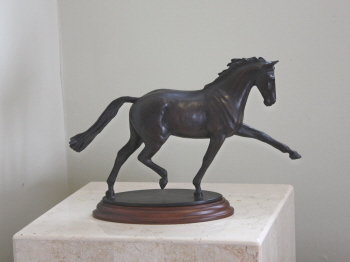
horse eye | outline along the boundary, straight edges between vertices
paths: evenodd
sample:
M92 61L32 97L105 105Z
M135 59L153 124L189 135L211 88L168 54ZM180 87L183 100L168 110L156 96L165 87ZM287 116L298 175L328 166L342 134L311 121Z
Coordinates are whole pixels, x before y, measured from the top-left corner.
M268 74L267 75L269 79L275 79L274 73L272 72L268 72Z

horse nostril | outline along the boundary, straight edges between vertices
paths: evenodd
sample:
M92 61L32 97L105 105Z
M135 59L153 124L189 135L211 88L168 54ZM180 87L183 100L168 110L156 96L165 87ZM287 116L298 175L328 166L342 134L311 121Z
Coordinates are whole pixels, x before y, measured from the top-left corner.
M264 99L264 104L267 106L272 106L275 102L275 100L267 99L265 101Z

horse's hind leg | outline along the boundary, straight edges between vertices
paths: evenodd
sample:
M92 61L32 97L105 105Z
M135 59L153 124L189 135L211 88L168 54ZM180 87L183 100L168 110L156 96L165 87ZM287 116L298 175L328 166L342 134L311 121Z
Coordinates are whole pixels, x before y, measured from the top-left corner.
M261 131L255 129L244 124L242 126L236 134L237 135L244 137L254 138L266 143L274 147L284 153L289 153L290 158L293 159L297 159L301 158L301 155L295 151L291 149L286 145L272 138L268 135Z
M121 167L130 156L133 153L139 148L143 141L133 128L131 124L130 125L130 138L128 142L124 145L124 147L120 149L118 153L112 170L107 180L108 188L106 192L106 197L110 199L114 199L114 185L118 174Z
M155 164L151 159L158 151L164 142L152 143L146 143L145 141L145 147L141 152L138 157L138 160L150 168L158 174L161 178L159 182L161 189L164 189L168 182L167 171L161 167Z

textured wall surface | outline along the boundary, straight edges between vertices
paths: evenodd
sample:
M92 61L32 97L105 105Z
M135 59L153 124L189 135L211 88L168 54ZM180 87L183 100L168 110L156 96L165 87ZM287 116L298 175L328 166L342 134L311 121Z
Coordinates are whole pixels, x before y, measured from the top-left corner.
M224 69L231 58L261 56L269 60L280 60L276 67L277 102L273 107L266 108L257 89L253 89L248 100L244 122L265 132L300 152L303 158L293 162L287 156L260 142L236 137L228 138L204 178L204 182L259 183L288 183L294 185L296 200L296 219L297 261L304 262L329 261L346 262L350 254L346 244L350 242L349 205L349 152L350 140L346 138L350 127L349 110L350 89L348 84L350 31L349 2L345 1L215 1L124 1L58 0L61 36L63 84L65 101L66 132L69 137L86 130L98 117L110 101L123 95L140 96L154 89L167 88L188 90L199 89L216 78L217 74ZM110 171L117 152L128 140L128 105L124 105L117 116L86 150L79 154L68 151L69 182L72 192L90 181L105 181ZM154 158L155 162L167 169L170 182L191 182L199 166L209 141L183 139L171 137ZM138 151L123 166L117 181L158 181L158 175L136 160Z
M31 0L29 1L1 1L0 6L0 122L0 226L1 230L0 245L0 261L5 262L13 261L12 254L12 236L26 225L64 198L68 193L66 163L62 93L60 77L59 42L57 11L57 3L53 1L43 1Z

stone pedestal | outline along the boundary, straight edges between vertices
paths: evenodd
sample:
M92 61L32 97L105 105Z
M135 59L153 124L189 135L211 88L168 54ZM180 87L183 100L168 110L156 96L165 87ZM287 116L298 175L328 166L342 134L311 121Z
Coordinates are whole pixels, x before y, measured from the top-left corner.
M295 242L294 197L293 188L288 185L207 184L203 182L202 189L219 192L228 200L235 210L235 214L230 217L213 221L190 224L168 225L140 225L115 223L98 220L92 217L92 212L103 196L106 189L106 183L93 181L57 205L16 234L13 239L15 261L19 262L40 261L99 261L193 261L268 262L295 262ZM118 182L115 188L116 192L133 190L158 188L158 183L142 183ZM176 183L170 184L166 188L193 188L191 184Z

